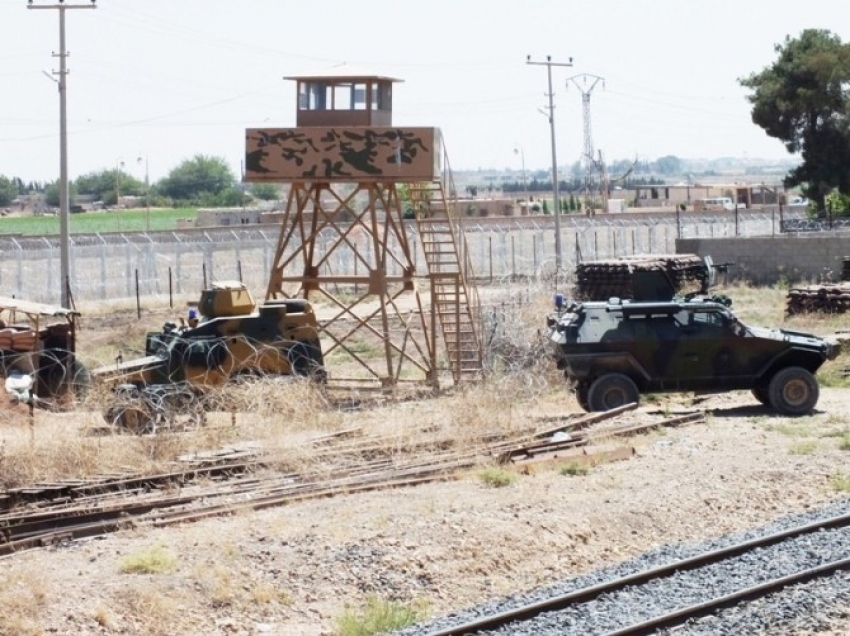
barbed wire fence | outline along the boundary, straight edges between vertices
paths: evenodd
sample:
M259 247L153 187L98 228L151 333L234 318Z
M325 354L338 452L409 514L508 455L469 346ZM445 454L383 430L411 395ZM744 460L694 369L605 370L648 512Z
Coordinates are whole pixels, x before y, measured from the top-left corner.
M212 281L239 280L255 292L265 293L279 235L278 226L241 226L190 229L164 232L110 233L71 236L70 289L76 303L152 298L160 300L196 294ZM624 215L585 217L566 215L561 217L562 271L567 280L578 262L643 254L675 253L676 238L767 236L780 232L780 224L791 222L806 223L804 214L777 216L776 209L740 213L687 214L634 218ZM463 218L462 224L475 275L479 281L492 283L550 278L555 272L555 228L551 218L508 217L496 219ZM0 241L0 295L53 304L59 303L61 282L59 278L60 245L58 236L1 236ZM322 267L326 274L354 272L360 267L353 251L356 247L369 260L372 245L367 236L352 235L351 244L337 245L335 231L319 235L318 254L334 251ZM413 249L416 269L424 274L424 260L414 221L406 224L408 240ZM391 275L400 275L398 263L389 263Z

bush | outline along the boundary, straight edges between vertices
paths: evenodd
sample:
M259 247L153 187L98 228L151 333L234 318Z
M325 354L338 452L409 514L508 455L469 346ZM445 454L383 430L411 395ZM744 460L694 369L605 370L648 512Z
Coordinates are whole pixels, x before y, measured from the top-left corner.
M401 629L424 619L426 614L424 603L416 603L412 605L406 605L393 601L388 601L375 597L367 599L366 607L359 611L355 611L348 609L336 619L337 631L340 636L370 636L382 634Z
M128 573L153 574L167 572L173 570L176 564L176 557L162 545L156 543L156 545L126 557L121 561L121 572Z
M588 465L577 463L569 463L562 466L559 471L561 475L568 476L581 476L586 475L591 471Z
M516 480L516 474L508 471L496 468L487 468L479 472L479 477L484 484L490 487L497 488L509 486Z

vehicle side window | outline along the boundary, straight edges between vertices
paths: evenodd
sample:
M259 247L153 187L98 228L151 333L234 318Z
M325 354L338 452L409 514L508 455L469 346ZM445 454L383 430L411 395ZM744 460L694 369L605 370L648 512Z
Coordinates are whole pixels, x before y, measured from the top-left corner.
M712 312L700 312L692 314L694 324L701 325L709 325L719 327L725 326L725 320L721 314Z

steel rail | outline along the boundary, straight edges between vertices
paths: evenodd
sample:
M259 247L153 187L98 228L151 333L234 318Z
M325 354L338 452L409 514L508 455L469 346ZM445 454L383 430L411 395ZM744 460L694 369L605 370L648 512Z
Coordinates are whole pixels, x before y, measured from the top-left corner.
M167 525L230 513L242 509L258 509L340 494L407 486L444 479L456 471L468 469L480 462L511 449L515 451L517 440L486 444L463 452L449 451L440 443L438 455L400 465L386 454L398 452L398 446L387 451L386 444L376 446L374 440L355 440L356 449L334 448L319 455L324 467L351 454L376 457L370 461L355 463L343 461L329 471L289 472L262 479L244 475L256 468L267 468L280 462L268 457L246 461L217 463L158 474L122 476L85 482L70 482L18 489L8 495L17 503L33 499L49 502L46 508L16 510L9 506L5 514L0 514L0 557L26 548L94 533L99 526L106 532L156 511L155 525ZM201 477L232 476L238 473L242 478L213 488L200 488L196 493L162 494L159 489L176 484L184 485ZM587 415L577 420L584 425L610 418L635 406L629 405L604 413ZM538 447L552 449L552 445L538 440L529 444L531 451ZM225 499L239 496L237 503ZM197 506L197 501L204 499L205 505ZM421 446L414 443L412 451Z
M838 571L850 569L850 557L821 565L775 579L697 604L692 605L607 634L606 636L640 636L654 633L658 629L675 627L684 623L691 619L707 615L715 611L733 606L740 602L760 598L790 585L807 582L816 578L831 575Z
M245 472L266 465L263 460L220 463L205 466L196 466L177 471L139 476L126 476L88 481L68 483L48 484L11 489L3 493L8 496L4 501L3 508L10 509L22 503L31 503L37 501L49 501L53 499L72 499L109 492L131 491L137 489L152 489L174 483L183 483L202 477L219 476Z
M850 526L850 513L814 522L762 537L745 541L740 543L630 575L569 592L543 601L538 601L521 607L478 619L459 625L430 632L428 636L461 636L499 628L514 623L528 621L545 612L561 611L572 605L587 602L604 594L614 592L635 585L642 585L652 580L669 576L682 571L697 569L760 548L825 529L841 528Z
M447 478L455 472L473 466L474 462L468 458L429 465L425 464L396 467L389 464L378 470L374 466L364 472L363 467L338 472L332 477L307 482L278 477L264 481L253 480L249 488L202 490L192 494L171 495L127 502L110 501L107 505L84 508L78 507L56 511L35 511L31 520L22 515L16 522L0 526L0 557L10 555L18 551L72 539L102 534L145 523L158 527L233 513L239 510L251 509L256 510L311 499L332 497L336 495L416 485ZM235 495L249 499L229 502L220 500ZM208 502L196 508L185 509L201 500ZM144 516L155 512L155 518L145 521Z

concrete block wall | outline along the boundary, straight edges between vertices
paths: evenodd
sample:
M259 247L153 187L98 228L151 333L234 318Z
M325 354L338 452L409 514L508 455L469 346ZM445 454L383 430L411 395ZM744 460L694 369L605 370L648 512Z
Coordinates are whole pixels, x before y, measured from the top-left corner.
M795 284L802 284L829 281L840 282L844 257L850 257L850 232L825 234L803 233L782 234L771 237L743 237L676 239L676 253L693 253L702 257L711 256L715 264L730 263L728 281L744 281L759 285L773 285L780 281Z

